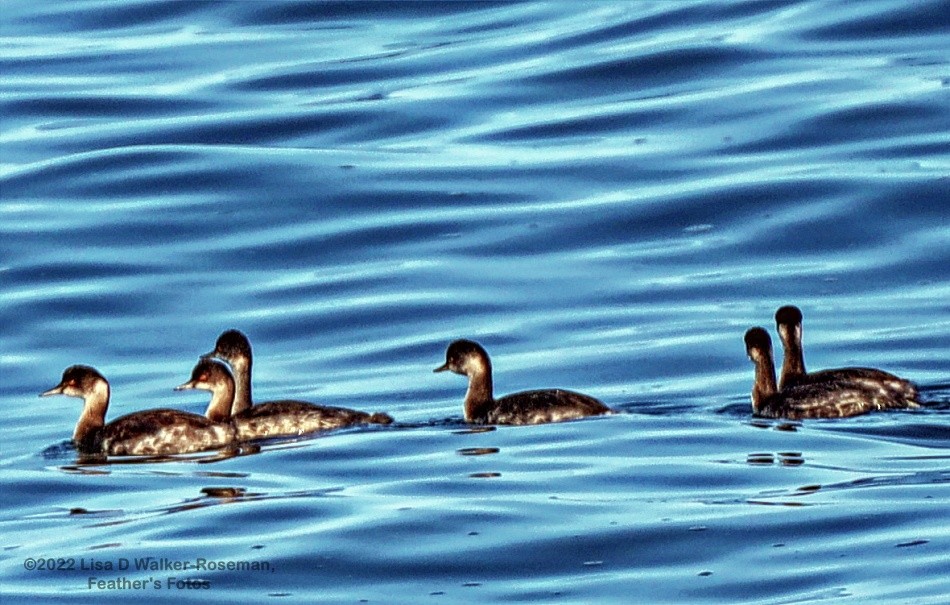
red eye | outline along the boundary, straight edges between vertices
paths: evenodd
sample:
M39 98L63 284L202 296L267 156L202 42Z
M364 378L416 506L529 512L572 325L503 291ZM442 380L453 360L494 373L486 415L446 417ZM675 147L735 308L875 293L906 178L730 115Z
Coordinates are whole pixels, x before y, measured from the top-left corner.
M204 373L199 377L199 381L207 381L208 379L208 375L205 373Z

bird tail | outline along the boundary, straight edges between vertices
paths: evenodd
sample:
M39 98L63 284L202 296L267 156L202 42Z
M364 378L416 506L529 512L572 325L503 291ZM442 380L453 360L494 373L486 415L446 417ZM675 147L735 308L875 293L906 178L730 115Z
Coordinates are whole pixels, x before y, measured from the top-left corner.
M393 418L389 415L385 413L378 412L370 415L368 421L369 423L385 425L391 424L393 422Z

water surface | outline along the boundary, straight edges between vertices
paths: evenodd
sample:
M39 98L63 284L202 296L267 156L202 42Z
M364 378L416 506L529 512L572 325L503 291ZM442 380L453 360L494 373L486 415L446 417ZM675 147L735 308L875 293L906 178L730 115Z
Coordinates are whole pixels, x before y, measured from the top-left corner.
M220 602L500 602L945 603L950 596L950 424L950 53L950 5L940 1L527 3L66 2L5 2L0 39L0 281L0 419L3 423L0 588L5 602ZM261 443L233 455L200 455L162 461L83 462L67 444L80 408L77 399L37 399L73 362L94 365L113 383L112 417L153 406L203 411L203 395L172 393L222 330L245 330L255 346L255 395L260 399L294 397L393 414L397 425ZM802 423L754 420L747 405L752 373L741 340L748 326L771 327L774 310L785 303L803 308L808 366L875 365L915 380L930 405L917 411ZM471 432L460 421L465 379L433 372L451 339L476 338L492 353L498 393L555 385L597 395L621 414L565 424ZM136 569L136 560L150 556L167 563L223 562L222 569ZM25 569L27 559L72 559L73 569ZM98 587L91 579L142 583L140 588Z

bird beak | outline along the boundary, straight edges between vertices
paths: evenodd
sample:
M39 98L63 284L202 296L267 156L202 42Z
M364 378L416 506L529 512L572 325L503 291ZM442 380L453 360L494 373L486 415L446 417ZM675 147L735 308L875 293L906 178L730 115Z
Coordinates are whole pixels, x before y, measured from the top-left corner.
M200 355L200 359L212 359L217 358L217 350L213 350L211 351Z
M174 388L175 391L192 390L196 388L194 381L189 381Z
M436 373L447 371L450 369L447 361L445 364L434 369L433 372Z
M64 388L65 388L63 384L60 384L55 387L39 394L39 397L47 397L49 396L63 394Z

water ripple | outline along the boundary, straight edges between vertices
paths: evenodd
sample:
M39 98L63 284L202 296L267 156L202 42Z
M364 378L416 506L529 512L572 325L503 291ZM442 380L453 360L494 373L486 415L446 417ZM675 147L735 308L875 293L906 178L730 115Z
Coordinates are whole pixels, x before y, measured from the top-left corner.
M40 574L21 567L26 557L170 558L267 561L272 573L209 572L209 594L155 590L157 601L238 600L507 601L937 602L947 594L947 436L950 274L947 2L837 2L543 3L55 2L5 4L0 32L0 238L0 347L4 545L0 568L5 601L71 601L88 592L88 573ZM80 411L76 400L36 398L72 363L94 363L114 387L109 418L152 406L201 411L207 400L172 393L221 331L234 327L253 340L255 393L261 399L288 397L393 413L394 426L256 443L228 453L108 462L77 457L67 440ZM792 423L750 418L752 371L740 338L750 325L772 326L774 310L787 303L804 309L809 366L874 365L914 379L928 405L921 410L851 419ZM614 416L558 425L471 430L462 423L463 377L434 373L450 340L476 338L490 351L498 394L556 385L592 393L619 411ZM127 594L98 591L99 601L127 600Z

